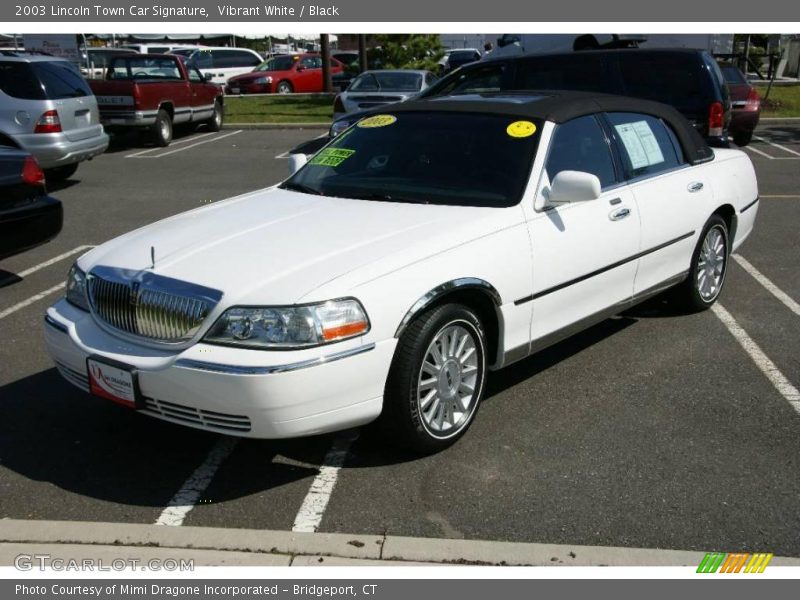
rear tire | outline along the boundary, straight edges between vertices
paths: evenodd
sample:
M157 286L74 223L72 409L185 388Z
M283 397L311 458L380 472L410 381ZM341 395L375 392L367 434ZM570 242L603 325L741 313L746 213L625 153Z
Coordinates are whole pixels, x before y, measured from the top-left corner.
M698 312L710 308L717 300L724 284L730 252L727 224L721 216L714 214L707 222L700 237L692 257L688 279L675 289L675 296L681 306L690 312Z
M455 304L446 304L427 311L412 322L400 338L385 387L383 409L378 425L398 443L416 453L428 454L440 451L455 443L469 428L477 412L484 393L486 374L486 338L482 324L476 314L466 306Z
M158 110L156 120L153 126L153 132L156 144L161 147L167 147L171 142L173 134L173 124L170 115L164 108Z
M223 104L217 99L214 104L214 113L210 119L206 123L209 131L213 132L217 132L221 130L223 122L224 117Z
M77 170L79 165L78 163L74 163L74 164L51 168L44 170L46 182L59 182L67 179L74 175Z
M733 138L734 143L738 146L741 147L747 146L751 141L753 136L753 132L748 132L746 133L742 133L736 134Z

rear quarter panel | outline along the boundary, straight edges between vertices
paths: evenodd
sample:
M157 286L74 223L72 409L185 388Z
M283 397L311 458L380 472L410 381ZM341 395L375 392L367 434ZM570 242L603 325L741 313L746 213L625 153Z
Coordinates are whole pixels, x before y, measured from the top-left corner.
M705 167L713 170L712 183L715 206L731 205L735 211L732 251L736 250L752 232L758 209L758 186L756 174L750 158L742 151L730 149L715 149L715 159Z

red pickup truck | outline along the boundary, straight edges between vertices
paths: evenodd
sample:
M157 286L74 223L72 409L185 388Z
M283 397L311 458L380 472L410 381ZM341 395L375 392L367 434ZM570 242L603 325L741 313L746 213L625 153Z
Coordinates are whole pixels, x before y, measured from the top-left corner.
M223 90L221 86L210 82L195 68L186 65L181 56L154 54L127 54L111 58L104 79L90 80L89 84L97 99L101 120L107 129L127 127L146 128L151 130L158 146L167 146L172 141L173 125L185 123L206 124L211 131L217 131L221 128L223 119Z

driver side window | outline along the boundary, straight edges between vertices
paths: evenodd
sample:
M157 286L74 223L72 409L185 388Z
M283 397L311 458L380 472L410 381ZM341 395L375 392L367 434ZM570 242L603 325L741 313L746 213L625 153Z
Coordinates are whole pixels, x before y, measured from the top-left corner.
M190 82L196 83L200 83L206 81L200 71L195 68L188 68L188 77Z
M546 175L551 182L559 172L569 170L587 172L598 177L603 188L613 185L617 183L612 155L605 135L595 116L590 115L577 118L562 124L558 125L554 133L545 167Z

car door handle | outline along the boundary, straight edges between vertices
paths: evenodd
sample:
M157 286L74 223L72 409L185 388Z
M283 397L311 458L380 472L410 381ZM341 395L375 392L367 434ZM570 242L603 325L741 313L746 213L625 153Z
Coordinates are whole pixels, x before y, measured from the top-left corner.
M631 212L630 208L624 207L617 209L613 210L609 215L609 219L612 221L618 221L630 216Z
M687 186L688 191L691 193L699 192L703 189L704 185L702 182L693 182Z

